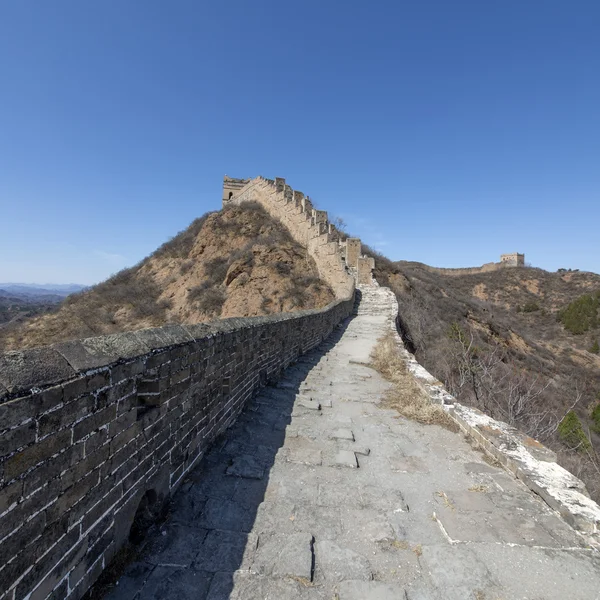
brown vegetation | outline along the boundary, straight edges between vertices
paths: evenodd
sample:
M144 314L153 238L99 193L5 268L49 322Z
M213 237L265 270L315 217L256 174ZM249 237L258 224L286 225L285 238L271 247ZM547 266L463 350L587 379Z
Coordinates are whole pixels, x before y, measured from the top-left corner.
M285 227L270 216L260 205L247 203L204 215L137 265L118 273L107 280L85 291L68 297L53 314L45 315L1 332L0 349L14 349L41 346L60 341L161 325L171 322L194 323L225 317L263 315L325 306L335 298L332 291L318 276L316 265L305 249L293 240Z
M457 426L444 409L440 405L433 403L408 370L405 362L399 354L393 334L391 333L379 339L371 355L372 366L388 380L393 384L385 397L385 404L399 412L403 417L425 424L437 424L452 430L457 430Z

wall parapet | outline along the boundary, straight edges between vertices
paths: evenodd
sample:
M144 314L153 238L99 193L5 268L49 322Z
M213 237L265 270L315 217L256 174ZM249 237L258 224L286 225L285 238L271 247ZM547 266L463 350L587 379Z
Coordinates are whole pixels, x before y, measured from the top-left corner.
M415 378L419 386L431 401L442 405L460 429L486 452L542 499L572 527L581 533L590 546L600 549L600 506L591 499L584 483L574 475L558 464L556 454L539 442L506 423L496 420L475 408L462 405L444 388L442 383L426 370L405 347L398 332L399 305L394 294L389 288L382 288L382 292L389 294L391 311L389 321L399 351L408 369Z
M318 345L353 309L354 293L323 308L251 318L234 318L198 325L173 325L56 344L50 347L0 354L0 599L80 598L126 542L139 505L158 512L188 472L197 464L215 437L231 425L256 390L278 374L302 354Z

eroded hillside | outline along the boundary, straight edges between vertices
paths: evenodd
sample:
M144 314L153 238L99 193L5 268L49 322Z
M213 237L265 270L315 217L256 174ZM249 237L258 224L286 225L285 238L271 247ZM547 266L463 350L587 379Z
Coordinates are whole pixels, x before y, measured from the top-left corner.
M552 273L534 268L509 268L487 273L452 276L433 272L419 263L391 262L379 256L375 273L381 283L390 285L398 297L400 309L400 324L407 345L427 369L436 376L460 402L477 407L494 417L512 424L558 451L561 462L586 481L595 498L600 498L600 473L596 451L600 447L600 356L597 352L600 335L599 321L591 313L598 308L599 275L580 272ZM561 435L559 424L571 409L578 415L585 438L591 440L591 447L582 437Z
M41 346L60 341L161 325L172 322L195 323L233 316L255 316L325 306L334 299L333 291L318 276L316 265L304 248L293 240L284 226L273 218L258 204L247 203L204 215L140 263L83 292L68 297L55 312L19 324L1 332L0 349L6 350Z

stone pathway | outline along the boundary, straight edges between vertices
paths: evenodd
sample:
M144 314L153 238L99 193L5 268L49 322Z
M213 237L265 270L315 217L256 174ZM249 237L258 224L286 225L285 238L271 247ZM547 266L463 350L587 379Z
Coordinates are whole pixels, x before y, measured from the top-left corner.
M384 288L366 288L357 316L336 331L330 340L289 368L277 386L262 389L224 438L203 460L174 498L167 520L149 533L138 561L130 566L104 600L165 599L188 600L520 600L600 600L600 556L586 547L582 539L540 500L502 469L491 466L457 433L408 421L377 404L389 384L365 364L374 344L389 326L390 297Z

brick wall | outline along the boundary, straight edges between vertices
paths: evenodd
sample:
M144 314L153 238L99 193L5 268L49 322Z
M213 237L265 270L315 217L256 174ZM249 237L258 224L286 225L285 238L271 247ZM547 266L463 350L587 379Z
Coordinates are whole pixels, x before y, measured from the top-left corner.
M217 435L230 426L257 388L327 336L352 311L353 295L319 310L244 319L228 319L209 324L164 327L58 344L45 348L0 355L0 600L56 598L79 599L105 568L128 537L137 510L142 500L157 512L188 471L195 465Z

